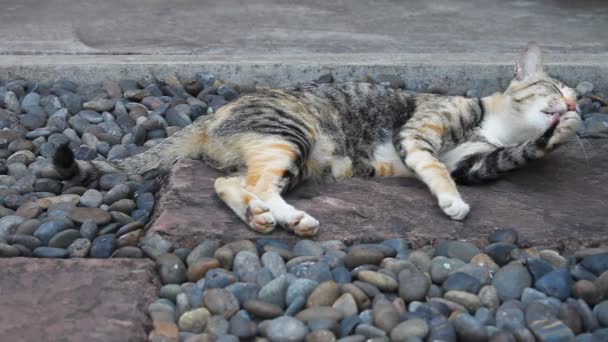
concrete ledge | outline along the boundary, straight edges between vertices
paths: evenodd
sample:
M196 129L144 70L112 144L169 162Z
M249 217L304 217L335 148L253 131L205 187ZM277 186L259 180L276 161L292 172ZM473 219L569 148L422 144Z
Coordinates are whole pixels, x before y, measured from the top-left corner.
M161 79L170 74L187 77L204 70L216 73L222 78L234 82L255 80L262 84L274 86L283 86L312 80L331 71L337 81L359 80L366 74L372 76L383 73L398 75L406 81L408 89L424 90L431 86L443 87L455 94L462 94L468 89L480 89L484 95L504 88L512 76L513 61L517 58L514 54L320 54L274 56L266 55L232 56L210 55L0 55L0 79L12 79L20 77L43 80L64 78L82 83L96 83L106 79L157 77ZM581 80L592 82L599 91L608 90L608 54L568 54L559 56L548 56L546 63L549 73L574 86Z

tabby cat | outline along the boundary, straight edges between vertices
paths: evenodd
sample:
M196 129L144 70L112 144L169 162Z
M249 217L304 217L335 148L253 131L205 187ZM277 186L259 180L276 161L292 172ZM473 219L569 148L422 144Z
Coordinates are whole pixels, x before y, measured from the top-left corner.
M278 225L301 236L313 236L319 231L319 221L287 203L280 195L304 178L328 175L335 177L352 177L393 176L416 177L427 185L442 211L451 219L463 220L471 210L459 193L455 183L476 183L497 178L505 172L522 166L531 160L540 158L574 135L579 118L576 112L576 96L573 90L543 72L540 47L530 42L515 65L515 76L505 92L481 98L413 93L367 83L309 84L281 89L261 89L224 106L214 114L204 117L145 152L121 161L110 162L102 159L91 161L75 161L71 150L65 146L58 149L53 161L64 177L82 180L93 175L106 172L124 172L130 174L141 174L154 169L167 170L180 158L202 159L228 174L216 180L215 189L219 198L255 232L269 233Z

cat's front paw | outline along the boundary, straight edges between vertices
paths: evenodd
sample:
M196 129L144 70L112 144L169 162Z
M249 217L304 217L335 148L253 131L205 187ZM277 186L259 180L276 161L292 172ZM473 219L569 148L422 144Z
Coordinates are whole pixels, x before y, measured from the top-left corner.
M459 195L457 195L446 193L444 193L437 196L439 206L443 212L453 220L463 220L468 214L470 210L470 206L461 199Z
M577 127L581 119L577 112L570 111L565 113L560 117L559 122L556 127L552 135L547 143L547 148L551 150L557 147L565 142L575 135Z

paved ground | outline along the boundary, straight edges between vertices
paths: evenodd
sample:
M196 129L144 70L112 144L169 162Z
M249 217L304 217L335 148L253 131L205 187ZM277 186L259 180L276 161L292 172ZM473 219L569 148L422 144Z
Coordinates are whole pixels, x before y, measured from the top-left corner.
M29 341L61 341L65 342L86 341L112 342L125 341L144 341L151 326L150 320L146 314L147 307L155 299L159 286L159 281L154 271L154 262L144 259L73 259L69 260L47 259L9 258L0 260L0 340L16 342Z
M583 246L605 245L608 241L605 224L608 220L607 179L608 160L605 156L608 141L603 140L582 140L588 155L587 159L578 143L573 141L551 155L497 182L481 186L460 187L463 197L471 204L472 212L464 222L451 221L442 214L425 186L416 180L399 178L363 180L355 178L321 186L308 184L287 195L288 202L316 217L322 223L318 240L339 239L350 242L368 242L404 236L416 247L440 238L463 239L484 245L487 236L496 228L516 228L527 245L544 246L571 251ZM175 165L166 185L158 194L156 218L148 231L157 231L180 246L194 247L201 239L231 240L256 238L260 236L248 229L214 194L213 185L217 172L194 161L183 161ZM295 236L278 229L270 237L295 241Z
M272 54L343 53L501 53L514 52L527 40L535 40L553 51L598 54L608 52L608 2L599 0L574 2L565 0L523 1L479 0L352 1L298 0L182 0L176 1L154 0L4 0L0 5L0 54Z

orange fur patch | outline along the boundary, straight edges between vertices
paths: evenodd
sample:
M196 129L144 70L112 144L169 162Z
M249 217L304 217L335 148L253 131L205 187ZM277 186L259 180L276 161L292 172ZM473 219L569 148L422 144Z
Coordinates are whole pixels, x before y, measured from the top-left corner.
M444 128L441 126L437 124L432 123L428 123L422 126L423 129L428 129L433 131L439 135L442 135L444 132Z
M252 199L252 197L248 194L244 194L242 197L244 203L249 204L249 203Z

